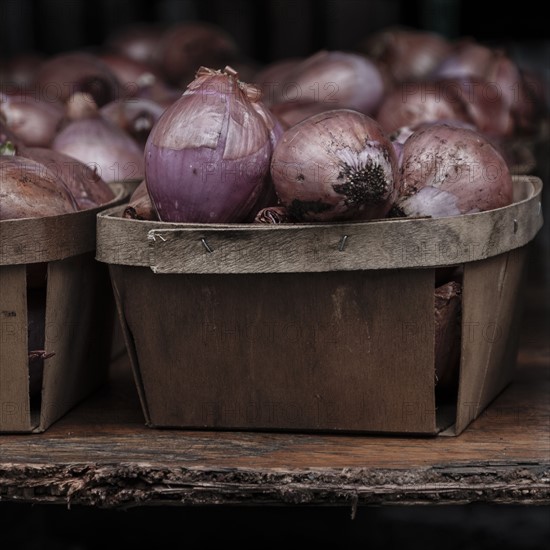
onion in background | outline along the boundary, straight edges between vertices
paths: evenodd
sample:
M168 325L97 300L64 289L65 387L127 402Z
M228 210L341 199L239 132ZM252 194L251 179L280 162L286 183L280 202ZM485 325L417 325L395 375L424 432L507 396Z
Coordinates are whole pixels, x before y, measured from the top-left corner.
M422 80L428 77L437 66L452 53L453 47L444 37L434 33L402 28L389 28L373 34L360 44L358 49L384 68L396 83Z
M360 55L337 51L321 51L295 65L286 75L285 80L273 88L273 99L271 107L276 116L289 127L314 114L337 109L351 109L367 114L372 114L381 102L384 90L382 78L380 72L372 62Z
M380 127L374 120L356 111L348 110L334 110L308 118L285 132L274 152L271 165L271 172L276 191L281 203L286 208L290 218L296 221L322 221L381 218L387 214L395 197L394 184L397 174L397 159L392 146Z
M505 161L499 152L480 134L468 129L453 127L446 124L435 124L413 134L404 144L402 163L398 185L399 194L392 212L398 215L442 217L478 212L498 208L511 204L513 198L511 177Z
M118 30L109 37L106 42L106 47L108 51L138 62L152 66L156 65L158 58L158 46L164 31L160 26L154 25L149 25L141 23L132 25Z
M130 180L142 180L144 175L143 154L135 140L117 126L101 117L93 100L88 94L76 93L67 104L67 124L54 139L52 147L55 150L75 158L87 165L94 168L100 177L106 182L110 182Z
M89 94L100 107L117 98L119 94L118 80L108 66L95 56L87 53L73 52L53 57L43 63L37 75L35 84L40 92L41 96L65 102L76 92L83 92Z
M175 86L184 87L193 80L196 72L202 66L218 68L231 64L238 59L238 48L232 37L219 27L210 24L193 22L194 23L181 23L173 26L164 33L158 45L158 60L160 69L168 82Z
M29 95L18 95L8 96L0 93L0 114L4 119L6 125L16 137L27 146L36 147L48 147L52 142L64 113L62 106L56 102L46 102Z
M144 147L150 132L156 122L164 112L165 108L151 100L140 98L134 98L130 99L117 100L106 105L100 109L100 113L103 118L116 125L133 137L140 146Z
M376 115L377 120L385 132L389 134L403 127L411 127L426 122L450 119L471 122L470 116L464 103L460 86L449 83L410 82L401 84L385 97Z

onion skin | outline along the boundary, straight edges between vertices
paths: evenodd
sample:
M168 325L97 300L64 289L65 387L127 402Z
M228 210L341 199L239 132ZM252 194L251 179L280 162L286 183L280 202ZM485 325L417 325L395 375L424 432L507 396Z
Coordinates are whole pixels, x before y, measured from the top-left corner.
M44 166L32 160L14 156L1 156L0 161L0 220L41 217L58 215L75 212L77 208L74 198L63 182L59 181L54 174Z
M285 207L279 206L270 206L262 209L257 213L254 219L254 223L267 224L276 224L287 223L291 221L291 220Z
M241 86L231 73L224 74L206 69L201 69L182 97L165 111L151 132L145 148L145 163L147 186L161 221L216 223L242 222L256 201L269 168L269 161L272 150L270 133L263 118L250 104L259 98L259 90ZM247 94L252 93L252 100Z
M53 140L63 115L63 108L55 102L40 101L33 97L24 95L8 96L0 94L0 112L6 120L6 124L10 129L27 147L48 147Z
M443 37L438 34L401 28L388 28L372 35L358 48L386 69L396 83L421 80L429 76L452 52L452 45Z
M82 92L90 94L98 106L102 106L118 97L120 92L117 79L108 66L97 57L86 53L76 52L56 56L43 63L38 73L35 84L42 93L50 98L52 97L64 103L76 92Z
M313 116L286 131L274 152L271 164L271 173L277 194L281 203L287 210L291 218L297 221L322 221L381 218L386 215L395 197L395 182L397 174L397 159L392 145L376 121L358 112L349 110L335 110Z
M445 124L436 124L414 133L404 144L402 164L398 186L399 194L393 212L399 215L441 217L458 215L490 210L511 204L513 199L511 177L506 162L498 151L480 134L471 130L455 127Z
M232 37L220 28L209 24L193 22L177 24L166 31L159 44L158 56L160 68L168 82L176 86L184 87L192 81L198 69L202 66L218 68L231 64L237 60L238 48Z
M383 98L384 88L381 75L377 67L369 60L357 54L335 51L321 51L298 64L287 76L287 80L273 90L273 105L290 103L307 104L315 103L324 111L340 109L352 109L367 114L373 114Z
M109 202L114 198L114 194L110 187L103 181L95 171L76 159L54 150L43 148L27 148L20 154L45 166L54 174L63 181L74 197L80 210L96 207Z
M158 221L158 216L148 193L145 180L143 180L138 186L130 198L129 202L123 213L124 218L141 220Z
M144 170L143 163L143 153L134 139L114 124L100 117L96 106L91 98L85 94L75 94L69 103L67 111L71 120L67 124L57 135L52 144L52 149L74 158L94 169L99 176L106 182L110 182L143 179Z

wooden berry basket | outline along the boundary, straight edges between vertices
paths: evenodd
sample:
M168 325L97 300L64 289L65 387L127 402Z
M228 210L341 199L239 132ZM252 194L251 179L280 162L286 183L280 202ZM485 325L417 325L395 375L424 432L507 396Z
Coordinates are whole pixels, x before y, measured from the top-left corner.
M109 264L117 305L147 425L154 427L310 431L330 431L459 435L511 379L517 349L518 295L527 245L543 225L540 204L541 180L529 176L514 177L515 204L493 211L442 219L389 219L356 223L264 225L218 225L165 223L122 219L120 207L98 214L97 259ZM434 280L436 267L463 264L462 333L458 389L448 403L436 403L436 385L434 377Z
M121 204L127 200L128 194L124 187L114 185L116 197L106 205L89 210L58 216L0 221L0 432L42 432L104 381L108 367L114 308L108 273L104 266L94 260L97 215L101 210ZM28 350L29 311L28 306L29 289L28 278L37 269L47 276L45 290L44 356L52 355L44 360L43 376L36 395L31 396L31 367Z

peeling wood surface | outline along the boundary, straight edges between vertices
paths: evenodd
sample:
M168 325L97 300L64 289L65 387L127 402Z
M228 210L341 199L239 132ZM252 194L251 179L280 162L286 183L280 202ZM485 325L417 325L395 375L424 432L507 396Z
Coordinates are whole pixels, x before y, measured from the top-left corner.
M518 368L513 382L459 437L386 437L341 435L155 430L146 427L127 360L122 358L113 367L110 383L40 435L0 435L0 500L90 505L100 507L125 507L166 504L273 505L288 504L352 506L368 504L456 504L472 502L550 504L550 359L548 285L529 287L529 306L523 315Z

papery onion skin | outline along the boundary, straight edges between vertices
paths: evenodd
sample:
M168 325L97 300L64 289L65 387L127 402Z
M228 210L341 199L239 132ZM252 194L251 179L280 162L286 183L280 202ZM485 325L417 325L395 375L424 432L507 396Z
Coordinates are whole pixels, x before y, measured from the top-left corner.
M63 181L74 197L80 210L97 207L110 201L115 197L112 190L99 176L95 171L76 159L54 150L43 148L26 148L22 153L22 155L44 165L57 177Z
M63 109L58 103L42 101L30 96L21 95L9 96L0 94L0 112L4 117L9 128L25 145L32 147L47 147L51 144L63 115Z
M145 162L147 187L160 219L164 221L183 222L226 223L241 221L247 216L258 196L269 168L269 161L272 150L270 134L264 120L249 103L259 98L260 92L256 89L257 97L252 100L247 97L248 88L241 89L236 77L207 69L201 70L182 97L165 111L151 132L145 148Z
M395 181L397 174L397 159L391 143L376 121L358 112L344 109L322 113L309 118L286 131L274 152L271 164L271 173L277 194L281 203L287 210L292 219L299 221L322 221L381 218L386 215L395 197Z
M445 124L436 124L414 133L405 143L398 187L399 195L392 212L398 215L417 216L444 217L479 212L501 207L511 204L513 199L512 181L507 164L499 152L481 134L468 129L458 128Z
M262 209L257 213L254 219L254 223L267 224L276 224L287 223L291 221L291 220L285 207L281 206L270 206Z
M138 186L130 198L129 202L123 213L124 218L141 220L158 221L158 216L148 193L145 180L143 180Z
M119 96L119 87L117 79L108 66L97 57L87 53L75 52L53 57L43 63L37 75L35 85L49 97L55 96L58 101L65 102L76 92L82 92L90 94L97 105L101 107Z
M75 212L77 208L73 196L63 183L43 165L29 159L16 156L0 156L0 220L40 217L58 215Z
M55 138L52 144L52 149L73 157L95 170L106 183L119 181L143 179L144 172L143 159L143 153L135 140L117 126L99 116L96 106L87 94L75 94L68 103L68 111L72 119Z

